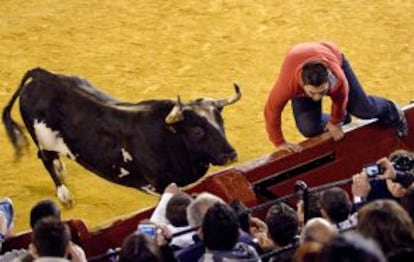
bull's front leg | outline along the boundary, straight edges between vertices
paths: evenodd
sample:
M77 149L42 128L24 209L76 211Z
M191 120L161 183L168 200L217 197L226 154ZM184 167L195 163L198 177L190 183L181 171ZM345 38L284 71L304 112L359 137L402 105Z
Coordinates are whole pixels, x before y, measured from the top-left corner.
M49 173L55 185L56 189L56 193L59 200L64 206L69 207L73 206L73 199L71 193L63 183L61 179L65 176L66 172L63 164L61 161L57 152L44 150L39 150L38 155L41 160L42 160L43 164Z

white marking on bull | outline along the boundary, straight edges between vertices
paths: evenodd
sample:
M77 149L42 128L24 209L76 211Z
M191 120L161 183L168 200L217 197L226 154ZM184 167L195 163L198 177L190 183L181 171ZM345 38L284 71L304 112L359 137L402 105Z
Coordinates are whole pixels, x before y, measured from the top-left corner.
M129 161L132 161L133 159L130 153L123 148L121 148L121 152L123 157L123 160L125 163Z
M126 104L116 104L112 105L108 105L109 107L113 107L119 110L130 112L147 112L151 110L151 107L148 105L144 105Z
M34 121L34 127L36 138L38 142L40 149L45 150L57 152L68 157L73 160L76 158L69 149L60 135L59 131L55 131L48 127L45 122L39 122L36 118Z
M65 185L62 185L57 188L57 196L60 202L63 204L68 206L72 206L73 202L72 196L70 192Z
M220 125L218 123L215 118L214 111L214 106L210 106L206 107L198 107L193 110L200 116L206 118L208 122L218 130L221 132L222 132Z
M161 195L157 193L155 189L155 187L150 184L149 184L145 186L140 187L142 188L140 189L147 193L153 195L157 196Z
M121 178L130 174L131 173L127 170L121 167L120 170L121 173L117 176L120 178Z

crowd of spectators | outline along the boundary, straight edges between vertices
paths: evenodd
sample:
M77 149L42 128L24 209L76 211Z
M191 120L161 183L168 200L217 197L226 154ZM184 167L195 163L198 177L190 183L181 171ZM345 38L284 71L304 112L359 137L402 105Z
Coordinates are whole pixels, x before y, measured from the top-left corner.
M117 260L121 262L138 261L215 261L294 261L298 262L323 261L414 261L414 226L413 222L414 166L414 154L404 151L397 151L387 158L382 158L376 162L383 169L375 178L369 177L365 169L352 176L351 194L339 187L332 187L309 196L307 221L304 220L304 202L298 201L295 209L291 202L276 201L262 218L256 217L239 200L228 204L218 196L205 192L192 197L174 184L167 186L149 220L139 223L147 226L143 231L138 230L124 239ZM0 256L0 262L9 261L52 261L87 261L86 256L81 247L73 243L67 225L61 220L59 208L51 200L43 200L34 206L30 215L30 224L33 231L32 242L27 249L10 251ZM13 231L13 203L7 198L0 201L0 240L4 241ZM408 157L413 162L399 163L402 157Z

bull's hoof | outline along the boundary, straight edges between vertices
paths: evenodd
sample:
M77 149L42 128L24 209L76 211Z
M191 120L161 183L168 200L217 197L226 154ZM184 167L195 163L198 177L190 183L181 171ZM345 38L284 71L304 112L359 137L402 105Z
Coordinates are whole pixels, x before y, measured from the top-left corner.
M57 188L57 196L59 200L64 207L69 208L73 207L74 203L72 196L70 192L65 185L62 185Z

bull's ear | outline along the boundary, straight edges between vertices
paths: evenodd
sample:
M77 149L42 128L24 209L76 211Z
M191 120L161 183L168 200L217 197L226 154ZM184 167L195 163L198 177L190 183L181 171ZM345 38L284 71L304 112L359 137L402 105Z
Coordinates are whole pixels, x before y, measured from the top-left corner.
M183 105L182 104L179 95L177 98L177 103L172 109L165 119L165 122L168 124L173 124L181 121L184 120L184 115L183 117L182 109Z

